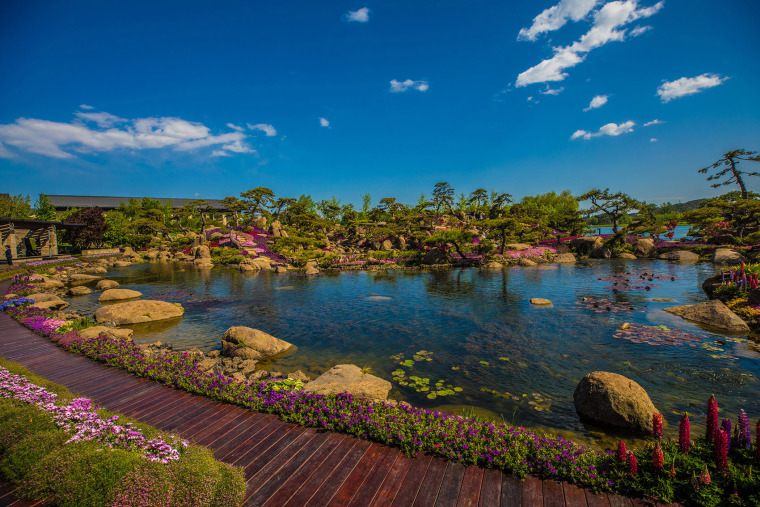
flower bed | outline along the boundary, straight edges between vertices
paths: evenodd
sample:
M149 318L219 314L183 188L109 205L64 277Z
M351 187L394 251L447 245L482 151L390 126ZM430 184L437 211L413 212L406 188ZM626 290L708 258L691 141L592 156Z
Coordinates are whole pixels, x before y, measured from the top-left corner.
M66 389L37 377L18 365L0 360L0 469L4 478L19 485L15 495L31 499L45 498L51 504L62 506L142 506L239 506L245 494L245 485L242 470L214 460L210 450L197 446L192 446L172 435L167 435L141 423L127 422L123 425L116 424L119 416L94 408L89 398L74 398Z

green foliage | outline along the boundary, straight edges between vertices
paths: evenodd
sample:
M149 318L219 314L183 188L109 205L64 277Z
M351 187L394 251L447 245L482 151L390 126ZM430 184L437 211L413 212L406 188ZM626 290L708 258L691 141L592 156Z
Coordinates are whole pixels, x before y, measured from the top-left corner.
M542 220L549 227L566 233L570 235L579 235L585 227L585 223L581 215L578 202L568 189L559 194L551 192L534 196L526 196L520 201L527 216L537 221Z
M760 172L751 172L741 171L738 167L741 161L751 161L760 162L760 156L754 151L746 151L742 148L725 153L722 158L709 166L701 169L697 172L704 174L713 169L719 169L716 173L707 177L707 181L717 181L711 185L714 188L732 184L736 184L739 186L742 199L748 199L748 193L742 176L760 176Z
M58 217L54 205L50 201L47 195L40 193L33 211L36 220L57 221Z
M81 248L103 244L102 243L104 235L108 227L102 209L97 206L92 208L84 208L74 213L67 218L70 223L84 224L82 227L74 227L67 229L64 236L66 240Z
M604 190L593 189L575 198L580 202L590 201L590 208L581 212L582 214L587 215L594 213L601 213L608 216L613 225L613 233L617 233L620 220L630 212L639 210L646 204L637 200L622 192L611 193L608 188Z
M55 333L63 334L72 331L79 331L96 325L96 322L87 316L68 321L57 329Z
M240 194L246 214L248 217L250 222L256 217L258 213L269 207L274 201L274 192L270 189L266 187L258 187L245 191Z
M20 194L14 196L7 194L0 194L0 218L17 219L29 219L32 213L32 209L29 195L24 196Z
M440 214L441 209L451 211L453 204L454 189L446 182L439 182L435 184L433 192L433 204L435 207L436 215Z
M699 208L684 214L682 218L693 226L688 234L708 238L727 234L734 236L740 241L749 235L760 231L760 199L751 193L747 199L739 197L732 192L719 197L705 200Z
M288 392L299 391L303 390L304 386L303 382L301 380L291 379L284 379L268 382L262 386L262 391L267 392L273 391L280 392Z

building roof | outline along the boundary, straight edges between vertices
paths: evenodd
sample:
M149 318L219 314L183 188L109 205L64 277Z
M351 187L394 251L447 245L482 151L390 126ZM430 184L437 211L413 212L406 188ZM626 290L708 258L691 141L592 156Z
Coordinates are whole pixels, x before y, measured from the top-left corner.
M47 195L51 203L60 211L70 208L84 208L99 207L106 210L118 208L123 203L128 204L130 199L135 199L142 202L143 197L90 196L62 195ZM150 198L159 201L163 206L170 202L173 209L181 208L187 203L191 201L197 201L200 199L178 198ZM225 210L225 207L221 200L209 199L203 199L212 208L216 210Z

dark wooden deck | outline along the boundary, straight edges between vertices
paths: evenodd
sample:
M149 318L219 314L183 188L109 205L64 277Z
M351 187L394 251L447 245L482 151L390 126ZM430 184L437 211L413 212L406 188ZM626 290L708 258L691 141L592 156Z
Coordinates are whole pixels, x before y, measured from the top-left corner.
M244 468L247 485L245 505L268 506L344 505L359 506L578 506L632 507L649 504L615 495L596 495L565 483L529 477L524 481L497 471L464 466L428 456L409 458L396 449L344 435L320 431L283 422L276 417L217 402L158 384L62 350L52 343L32 333L0 311L0 356L22 364L35 373L56 382L110 410L138 419L166 431L175 431L191 441L209 447L218 459ZM28 506L41 504L13 500L13 487L0 484L0 505Z

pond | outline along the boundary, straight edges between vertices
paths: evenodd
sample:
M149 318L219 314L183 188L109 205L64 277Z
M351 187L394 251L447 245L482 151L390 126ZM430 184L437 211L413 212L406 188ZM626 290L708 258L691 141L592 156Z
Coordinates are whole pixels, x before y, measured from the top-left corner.
M742 407L754 419L760 417L760 347L747 337L726 336L690 323L661 310L666 307L706 301L700 282L714 273L714 267L706 263L681 265L664 261L608 260L566 265L498 269L404 270L335 273L309 277L299 274L260 273L248 275L224 268L202 271L172 263L135 265L116 269L108 275L124 288L139 290L148 298L181 303L187 311L182 320L134 327L137 344L160 340L180 348L218 349L223 331L234 325L253 327L297 345L298 351L276 361L271 369L288 372L300 369L315 377L336 364L353 363L393 383L390 397L424 407L472 413L564 436L595 446L614 446L618 437L580 423L571 398L579 380L591 371L609 371L627 376L644 387L669 424L665 433L677 436L678 418L687 411L697 432L703 430L706 399L714 393L726 415L734 419ZM99 306L96 293L73 299L71 307L91 313ZM550 307L532 306L529 300L535 296L552 300ZM626 322L633 326L621 336L620 327ZM654 301L670 297L674 302Z

